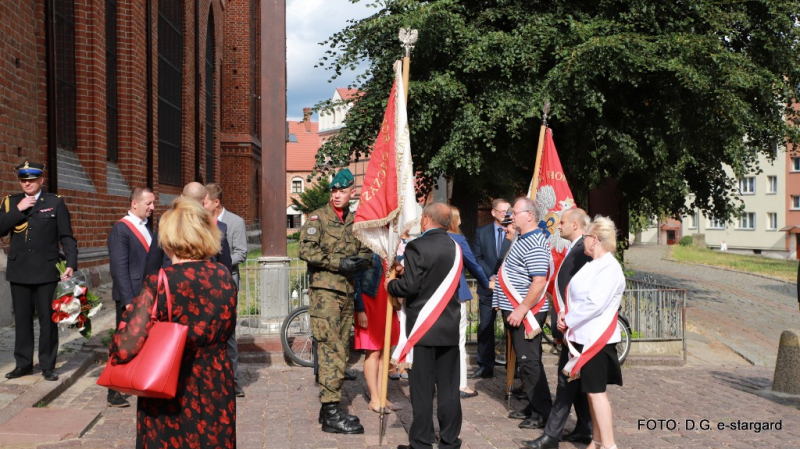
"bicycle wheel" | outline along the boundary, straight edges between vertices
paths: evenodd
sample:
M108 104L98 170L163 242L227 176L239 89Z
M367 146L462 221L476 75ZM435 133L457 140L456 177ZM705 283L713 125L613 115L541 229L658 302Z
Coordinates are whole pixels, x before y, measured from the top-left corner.
M293 363L300 366L309 367L313 367L313 355L312 348L313 338L310 323L309 307L306 306L295 309L284 321L281 330L281 340L284 353Z
M618 316L618 325L620 329L620 333L621 339L619 343L617 343L616 347L619 363L621 365L623 364L629 353L631 345L631 329L626 319L622 316Z

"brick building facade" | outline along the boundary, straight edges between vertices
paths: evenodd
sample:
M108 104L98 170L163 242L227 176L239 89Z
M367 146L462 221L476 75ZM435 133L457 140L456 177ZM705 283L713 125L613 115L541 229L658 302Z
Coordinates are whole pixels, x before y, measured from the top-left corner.
M188 181L218 182L223 186L225 206L252 224L260 217L261 148L260 139L260 0L24 0L0 5L0 73L0 191L4 195L20 192L13 167L26 160L47 163L45 188L63 196L71 211L74 231L79 244L79 265L83 268L107 263L106 239L111 225L128 211L130 189L149 185L157 195L157 215L164 211Z

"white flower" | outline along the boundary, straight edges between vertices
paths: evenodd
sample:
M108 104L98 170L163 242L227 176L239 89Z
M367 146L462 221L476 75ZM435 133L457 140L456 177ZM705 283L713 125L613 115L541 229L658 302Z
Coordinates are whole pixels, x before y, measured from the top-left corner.
M90 318L94 316L102 307L102 303L99 303L98 305L91 309L87 315Z

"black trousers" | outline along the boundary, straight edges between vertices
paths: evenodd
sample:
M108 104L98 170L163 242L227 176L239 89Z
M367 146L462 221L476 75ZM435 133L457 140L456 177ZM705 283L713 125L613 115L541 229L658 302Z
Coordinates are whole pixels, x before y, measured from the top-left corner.
M23 284L11 283L10 287L15 319L15 340L14 355L17 368L33 367L34 328L33 321L34 309L37 313L40 327L38 353L41 370L51 370L55 368L58 345L58 325L52 321L52 302L57 282L40 284Z
M439 449L461 448L460 432L462 423L462 413L459 389L459 346L430 347L415 345L413 349L413 366L410 371L409 382L413 418L409 431L409 444L412 449L432 448L435 440L433 421L433 397L437 394L437 415L440 432Z
M479 310L480 316L477 337L477 362L480 368L487 370L492 371L495 365L495 327L496 311L492 305L492 296L480 296L479 301Z
M531 340L525 339L525 329L523 324L518 327L512 327L508 325L508 316L513 312L502 310L503 316L506 327L510 332L512 344L516 353L516 364L525 388L525 392L529 402L529 408L544 419L548 419L553 404L542 361L542 332ZM540 312L534 316L540 327L545 322L548 312Z
M574 404L577 417L577 423L574 430L586 434L592 434L592 426L590 410L587 395L581 391L581 382L579 378L568 383L568 377L562 372L569 358L568 350L565 345L561 351L558 366L558 382L555 400L551 411L547 423L544 433L549 436L560 440L566 423L569 416L570 407Z

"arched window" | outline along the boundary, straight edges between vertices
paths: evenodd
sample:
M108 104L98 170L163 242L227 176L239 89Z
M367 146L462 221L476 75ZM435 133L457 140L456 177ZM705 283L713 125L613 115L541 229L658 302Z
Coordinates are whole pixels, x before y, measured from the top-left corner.
M208 29L206 35L205 70L205 116L206 178L206 182L214 182L214 169L215 165L214 142L215 129L214 114L215 110L214 105L214 89L216 85L215 70L215 34L213 13L209 14Z
M303 179L299 177L296 177L292 179L291 188L291 193L302 193L304 190L304 183Z
M181 185L182 162L182 84L183 74L182 70L183 54L183 1L159 1L158 43L158 158L159 182L177 186Z

